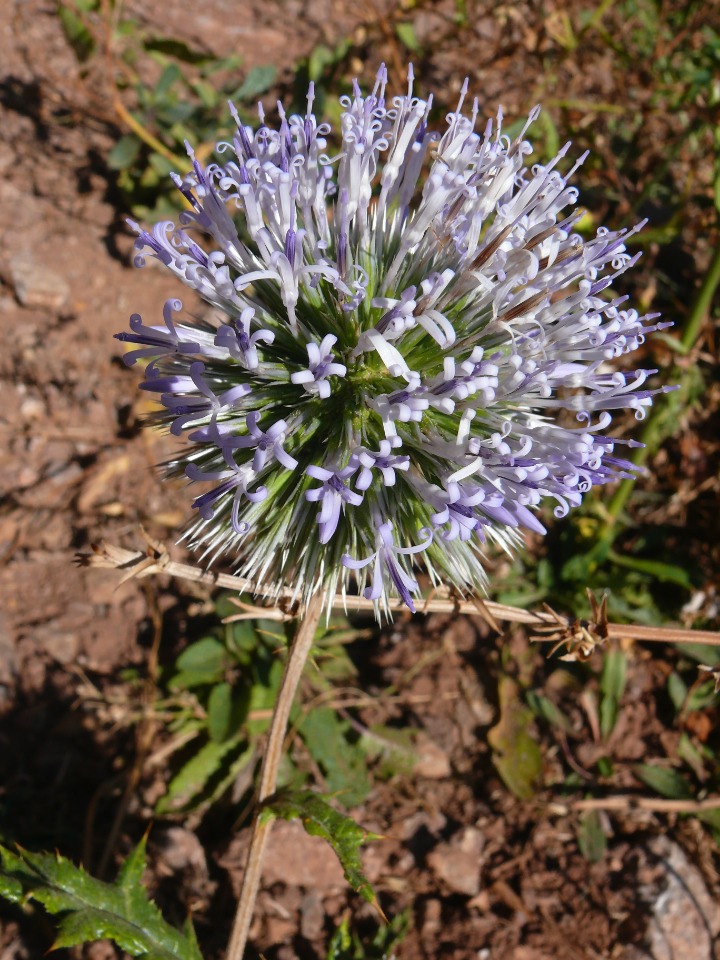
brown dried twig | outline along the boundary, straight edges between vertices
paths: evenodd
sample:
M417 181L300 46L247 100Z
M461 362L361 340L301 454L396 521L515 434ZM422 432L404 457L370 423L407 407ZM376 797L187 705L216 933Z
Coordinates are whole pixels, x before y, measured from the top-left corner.
M497 629L497 621L525 624L538 630L537 640L558 642L568 646L568 654L582 657L590 645L597 645L608 640L627 640L683 644L695 642L720 647L720 632L684 629L679 627L653 627L630 624L607 623L604 601L598 604L593 600L593 621L586 621L563 617L548 607L539 611L532 611L484 599L479 602L475 599L463 600L437 592L422 605L422 613L468 614L483 617L493 629ZM162 574L206 585L265 596L269 602L268 610L280 611L283 619L292 619L298 598L292 588L280 587L264 593L249 579L229 574L208 572L198 567L171 560L164 546L144 535L148 546L145 551L131 550L104 543L92 547L93 553L77 555L77 561L81 566L121 569L126 573L123 582L134 577L141 578ZM373 611L375 603L361 596L337 595L332 602L334 607L356 611ZM406 609L399 600L388 603L390 613L405 613Z

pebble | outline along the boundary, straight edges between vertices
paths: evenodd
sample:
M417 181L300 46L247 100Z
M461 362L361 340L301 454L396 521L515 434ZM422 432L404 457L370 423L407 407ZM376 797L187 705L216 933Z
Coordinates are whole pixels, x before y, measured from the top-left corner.
M664 888L659 894L652 892L652 916L646 932L646 942L653 960L706 960L713 956L713 940L720 931L720 907L710 895L701 873L690 861L682 848L664 836L653 838L648 847L658 859L663 870Z
M441 780L449 777L451 773L451 766L447 753L423 733L417 735L415 747L418 758L414 766L415 775L428 779Z
M307 941L314 941L320 938L322 934L324 925L324 912L322 902L316 889L310 889L303 897L301 903L301 934Z
M170 826L155 837L155 842L162 860L171 873L178 872L189 868L196 874L207 876L208 870L205 853L196 834L185 828L178 826Z
M57 311L61 309L69 297L70 289L65 279L54 271L28 254L20 254L11 260L9 267L10 278L17 298L22 306L30 308L45 309Z
M484 845L484 838L480 831L472 827L467 827L454 836L449 842L440 844L428 854L427 862L437 877L453 892L472 897L480 892L480 879L481 857Z
M347 884L337 857L329 844L321 838L308 835L299 821L278 821L273 827L268 843L263 870L263 883L268 887L277 882L323 891L338 887L345 888Z

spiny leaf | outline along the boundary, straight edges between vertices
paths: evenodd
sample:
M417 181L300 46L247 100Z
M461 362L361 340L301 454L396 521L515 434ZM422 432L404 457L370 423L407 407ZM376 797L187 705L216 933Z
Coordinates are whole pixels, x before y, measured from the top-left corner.
M116 883L110 884L97 880L59 855L21 851L17 855L0 846L0 892L15 902L24 897L42 904L49 913L60 915L54 948L73 946L102 939L111 939L125 952L145 960L202 960L195 938L185 935L168 924L147 894L140 881L145 864L145 839L133 852L124 866Z
M348 883L368 902L373 904L381 912L375 894L363 872L359 854L360 846L369 840L379 839L378 835L366 831L351 818L337 811L319 796L311 791L287 791L278 792L263 808L259 816L263 822L278 818L287 820L300 819L307 833L325 839L331 845L339 860Z
M147 833L132 851L120 869L117 878L116 885L121 889L128 892L131 896L142 890L142 878L146 863ZM140 895L144 897L144 890Z

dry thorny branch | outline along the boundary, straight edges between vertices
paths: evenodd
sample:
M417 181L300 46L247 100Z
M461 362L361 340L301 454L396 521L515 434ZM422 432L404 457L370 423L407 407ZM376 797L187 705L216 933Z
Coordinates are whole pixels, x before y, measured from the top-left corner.
M464 599L437 591L422 604L422 612L479 615L497 632L503 632L498 621L526 624L538 631L532 640L555 642L549 656L565 645L564 660L587 660L595 649L607 641L624 639L649 642L698 643L720 646L720 633L712 631L690 630L677 627L655 627L611 623L607 621L606 596L599 603L588 590L592 613L591 621L562 616L545 604L542 611L532 611L480 598ZM142 530L147 545L145 551L126 549L113 544L93 545L93 553L78 555L77 560L80 565L119 569L126 572L120 583L131 579L163 574L215 587L250 593L257 592L251 580L229 574L208 572L198 567L173 561L162 543L153 540ZM235 601L241 612L232 619L263 617L267 619L289 620L297 616L297 603L291 588L278 588L268 606L254 606L239 600ZM334 606L359 611L374 609L374 602L361 596L339 595L334 598ZM401 602L390 604L390 611L401 612Z

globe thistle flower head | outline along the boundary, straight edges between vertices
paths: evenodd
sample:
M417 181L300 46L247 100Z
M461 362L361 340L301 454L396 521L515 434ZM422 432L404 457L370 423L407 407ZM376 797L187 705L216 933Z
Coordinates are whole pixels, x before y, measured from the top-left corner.
M538 109L515 138L504 136L502 111L481 128L477 101L464 113L467 83L442 133L429 129L431 102L415 97L411 69L406 93L387 100L384 66L370 92L344 96L337 144L314 114L311 83L304 115L287 116L280 104L278 125L268 125L261 106L257 129L243 124L236 112L234 141L217 145L221 162L202 167L189 147L193 172L175 181L190 207L178 224L163 221L147 232L136 225L139 266L152 255L214 308L205 318L183 317L180 301L167 301L161 326L147 326L137 314L119 339L135 345L125 362L151 358L141 387L159 396L162 423L187 443L167 469L199 486L187 539L208 560L227 553L259 590L270 594L289 584L303 601L320 588L330 597L353 580L381 609L396 595L411 609L419 586L412 569L422 565L432 580L469 592L485 586L482 549L488 540L508 549L517 545L523 528L544 533L537 511L548 500L560 518L593 486L633 475L633 465L615 452L620 441L607 435L613 412L631 409L640 420L652 402L646 371L615 371L611 361L636 349L648 333L669 325L639 314L611 292L612 281L635 262L625 248L630 232L601 229L588 241L577 234L577 191L569 182L583 158L564 175L559 168L569 144L548 165L528 165L532 147L525 137Z

